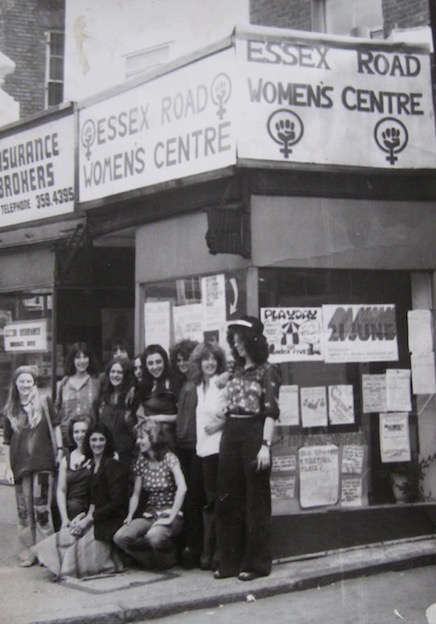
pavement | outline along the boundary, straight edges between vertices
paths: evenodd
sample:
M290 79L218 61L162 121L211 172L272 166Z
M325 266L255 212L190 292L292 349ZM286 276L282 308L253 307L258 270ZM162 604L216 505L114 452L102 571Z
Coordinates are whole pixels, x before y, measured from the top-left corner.
M18 566L13 488L0 484L0 621L5 624L114 624L150 620L196 609L217 607L222 604L252 600L325 585L345 579L383 572L436 564L436 536L427 536L407 541L378 544L273 563L272 575L244 583L234 578L214 580L211 573L196 569L188 570L177 567L165 572L151 572L133 569L116 575L80 580L70 578L55 582L51 573L39 565L24 569Z

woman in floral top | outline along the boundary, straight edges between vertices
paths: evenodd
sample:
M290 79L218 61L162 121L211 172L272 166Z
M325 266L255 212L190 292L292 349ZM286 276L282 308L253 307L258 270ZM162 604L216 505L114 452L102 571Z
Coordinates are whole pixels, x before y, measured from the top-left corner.
M235 370L227 385L227 417L221 441L219 458L216 526L219 564L213 576L218 579L236 575L239 580L247 581L270 574L272 561L271 550L271 495L270 491L271 447L275 423L279 415L278 397L280 382L280 372L268 362L268 345L263 333L263 324L255 317L245 316L229 325L228 341L235 360Z
M186 483L177 457L168 450L161 424L150 419L140 424L137 429L137 442L140 454L134 469L135 479L134 490L129 502L129 509L122 528L118 530L113 539L116 545L131 556L144 568L166 569L174 565L176 558L174 538L182 530L183 520L181 511L186 491ZM147 505L142 517L134 518L139 502L141 490L147 494Z

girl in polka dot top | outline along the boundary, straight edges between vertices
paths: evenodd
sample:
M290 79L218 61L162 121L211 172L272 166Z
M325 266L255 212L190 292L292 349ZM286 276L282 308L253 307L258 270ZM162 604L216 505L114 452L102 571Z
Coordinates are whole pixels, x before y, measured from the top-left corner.
M133 493L130 499L128 513L123 525L114 536L114 542L144 568L167 569L175 564L176 554L174 539L181 531L183 524L182 506L186 492L186 483L178 459L167 447L161 423L150 420L143 421L137 428L137 444L139 448L139 456L134 469L135 480ZM141 517L135 517L142 489L145 493L147 498L146 508Z

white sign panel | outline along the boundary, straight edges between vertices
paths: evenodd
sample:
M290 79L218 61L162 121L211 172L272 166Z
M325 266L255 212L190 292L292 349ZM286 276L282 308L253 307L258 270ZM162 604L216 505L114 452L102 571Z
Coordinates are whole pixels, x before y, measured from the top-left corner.
M74 126L73 115L64 117L0 139L0 227L4 227L65 214L74 211Z
M47 336L47 322L45 318L40 320L25 321L6 324L4 328L4 346L6 352L20 352L24 353L33 352L47 351L48 347Z
M373 304L367 305L323 305L323 327L325 361L329 363L346 362L398 361L397 333L395 304L377 305Z
M204 58L95 104L79 110L79 171L80 201L84 202L179 178L233 165L236 161L236 150L234 116L234 48Z
M392 169L430 167L436 167L436 150L430 72L430 57L426 47L409 47L405 45L352 41L344 38L307 35L257 33L253 32L238 33L236 44L239 77L238 83L240 113L238 121L238 157L245 159L275 160L285 164L294 162L384 168Z

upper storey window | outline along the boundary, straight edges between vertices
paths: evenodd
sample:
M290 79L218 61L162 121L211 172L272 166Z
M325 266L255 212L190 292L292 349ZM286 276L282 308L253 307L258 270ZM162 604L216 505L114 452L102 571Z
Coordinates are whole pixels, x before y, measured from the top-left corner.
M47 44L46 67L46 108L59 104L63 101L64 75L64 33L59 31L50 31L45 33Z
M375 38L383 38L383 24L382 5L381 0L366 0L363 2L360 0L313 0L313 30L327 33L343 35L352 35Z

